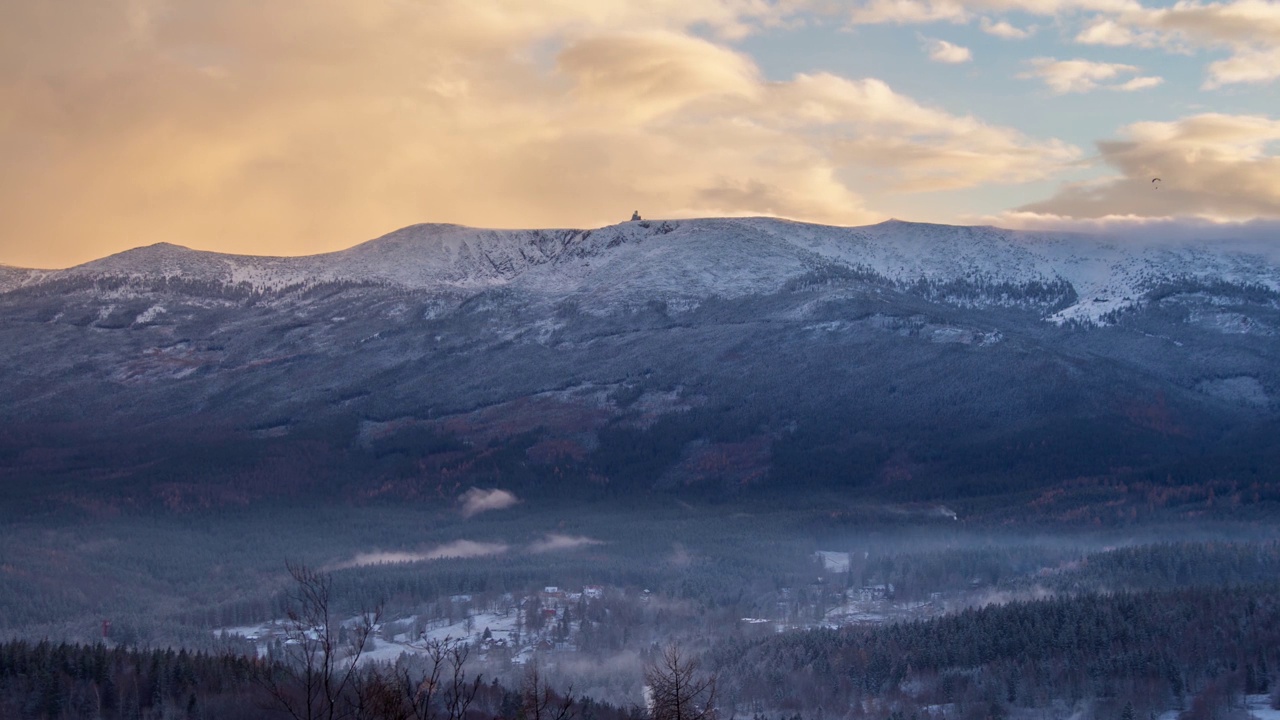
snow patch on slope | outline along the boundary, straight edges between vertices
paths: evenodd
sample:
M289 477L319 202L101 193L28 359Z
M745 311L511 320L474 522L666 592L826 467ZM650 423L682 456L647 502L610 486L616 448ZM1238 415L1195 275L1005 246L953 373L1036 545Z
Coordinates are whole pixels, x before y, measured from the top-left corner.
M0 265L0 293L4 293L23 286L42 276L46 271L32 270Z
M161 305L157 304L150 307L146 310L136 316L133 324L138 325L147 324L152 322L160 315L168 311Z
M817 267L813 257L760 231L751 224L736 220L698 220L648 225L633 223L604 228L584 234L574 252L564 254L553 266L539 267L519 278L515 285L538 293L577 295L583 311L606 310L612 306L651 300L666 302L670 311L689 310L707 297L731 298L779 291L789 279Z

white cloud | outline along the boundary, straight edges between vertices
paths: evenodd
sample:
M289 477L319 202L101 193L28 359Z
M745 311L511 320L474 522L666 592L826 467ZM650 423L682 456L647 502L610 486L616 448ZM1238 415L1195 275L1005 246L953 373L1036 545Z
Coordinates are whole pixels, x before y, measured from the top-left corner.
M1280 43L1280 0L1227 0L1220 2L1181 0L1166 6L1149 6L1135 0L867 0L855 3L846 13L851 25L882 24L969 23L976 18L984 31L1003 38L1022 38L1030 34L1004 22L992 22L987 14L1013 12L1054 19L1063 28L1081 27L1074 35L1075 42L1088 45L1158 48L1177 53L1189 53L1197 50L1226 49L1232 57L1210 64L1204 88L1211 89L1230 84L1271 82L1280 76L1274 58Z
M1280 44L1280 2L1264 0L1234 0L1227 2L1200 2L1196 0L1183 0L1167 7L1138 7L1095 18L1076 38L1080 43L1119 46L1161 47L1172 52L1187 52L1197 49L1226 49L1232 53L1230 57L1209 64L1204 88L1211 89L1230 84L1270 82L1280 76L1280 70L1275 70Z
M1115 214L1096 217L1078 217L1020 210L1013 210L991 215L971 217L969 221L1012 229L1042 231L1082 232L1094 234L1113 234L1136 238L1147 238L1157 243L1202 241L1208 238L1266 243L1276 252L1280 252L1271 241L1280 230L1280 221L1267 219L1234 220L1211 215L1184 213L1156 216L1148 216L1129 214Z
M1229 2L1199 2L1195 0L1183 0L1170 6L1150 9L1126 15L1132 22L1202 45L1223 45L1241 47L1275 46L1280 43L1280 2L1264 0L1233 0Z
M393 228L428 220L491 226L590 226L640 210L651 216L770 214L841 225L884 219L872 206L880 193L957 188L1046 177L1079 154L1074 147L919 103L874 78L845 78L821 72L771 80L725 40L796 19L803 0L660 0L642 4L621 0L443 0L429 3L317 1L304 14L249 0L149 2L130 15L127 0L69 0L57 3L7 3L0 12L0 209L8 238L42 238L1 247L7 261L51 265L160 240L233 252L288 254L336 249ZM947 15L962 5L904 0L905 5Z
M930 59L936 62L951 64L957 64L972 61L972 53L968 48L951 43L942 39L924 38L925 44L925 49Z
M1204 84L1204 89L1213 89L1226 85L1247 83L1252 84L1269 82L1280 77L1280 46L1265 50L1243 50L1228 58L1211 63L1208 68L1208 77Z
M1138 72L1139 68L1127 64L1095 62L1082 59L1062 60L1041 57L1030 60L1031 70L1017 75L1024 79L1039 79L1055 93L1059 94L1088 92L1099 89L1123 91L1134 91L1152 87L1161 83L1162 78L1149 76L1136 77L1122 83L1108 82L1115 80L1120 76Z
M846 16L850 25L879 24L917 24L939 22L966 23L993 13L1017 12L1038 16L1055 17L1080 13L1115 13L1142 7L1136 0L864 0L853 3Z
M956 0L871 0L867 2L857 3L849 13L848 20L852 25L877 24L918 24L944 21L956 23L968 22L969 14L964 3Z
M1164 82L1163 78L1156 76L1139 76L1118 85L1107 86L1107 89L1126 92L1147 89L1158 86Z
M1048 199L1018 208L1025 213L1072 218L1159 217L1182 215L1222 221L1280 217L1280 156L1275 148L1280 141L1280 120L1260 116L1207 113L1168 122L1139 122L1121 129L1121 138L1097 143L1102 161L1119 171L1116 177L1099 182L1072 184L1064 187ZM1163 179L1159 190L1153 190L1151 180L1154 176Z
M1120 214L1083 218L1015 210L988 216L968 218L969 222L1018 230L1053 232L1086 233L1114 239L1129 245L1143 245L1162 248L1183 245L1202 247L1209 244L1227 248L1231 251L1259 255L1280 263L1280 245L1275 244L1275 238L1280 235L1280 220L1266 219L1234 220L1217 216L1175 211L1163 216L1148 216Z
M850 80L826 73L797 76L792 82L772 84L757 122L784 127L808 127L822 131L823 140L836 165L866 170L869 185L909 192L969 187L990 182L1019 182L1049 175L1079 157L1078 149L1059 141L1034 141L1009 128L988 125L972 117L954 115L921 104L892 90L886 83L875 79Z
M598 36L575 42L559 54L558 67L573 83L580 98L589 103L607 105L611 112L632 112L634 120L641 121L673 112L688 104L723 98L752 98L758 96L762 84L756 66L750 58L708 41L682 34L665 31Z
M546 535L543 539L536 541L529 546L529 553L542 553L556 551L562 551L603 544L603 541L584 536L574 536L552 533Z
M460 512L466 518L482 512L505 509L513 506L519 502L517 497L509 491L498 489L488 489L471 488L459 496Z
M334 570L364 566L408 563L449 558L470 558L501 554L509 550L509 545L497 542L479 542L467 540L458 540L450 543L443 544L425 552L407 552L401 551L361 553L348 560L332 566Z
M1076 35L1075 41L1082 44L1118 47L1134 45L1144 47L1151 47L1156 45L1160 39L1153 33L1145 33L1139 32L1132 27L1111 18L1101 18L1092 22Z
M422 559L430 560L450 558L470 558L501 554L506 552L510 546L499 542L479 542L467 540L459 540L441 545L423 554Z
M983 32L998 37L1006 39L1026 39L1033 35L1036 29L1034 25L1023 29L1015 26L1006 21L999 21L995 22L984 16L980 21L980 27Z

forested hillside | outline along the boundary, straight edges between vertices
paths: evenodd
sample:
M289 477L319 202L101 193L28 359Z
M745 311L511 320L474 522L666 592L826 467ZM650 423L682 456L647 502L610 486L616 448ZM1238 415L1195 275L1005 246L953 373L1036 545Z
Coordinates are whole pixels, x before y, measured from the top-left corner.
M1169 708L1206 707L1197 717L1212 717L1221 708L1240 703L1242 695L1268 692L1280 663L1280 605L1274 585L1235 589L1204 588L1146 593L1091 594L973 609L933 620L880 627L814 631L725 646L713 656L728 696L745 707L760 706L817 715L835 708L867 708L869 716L912 715L932 707L951 706L963 717L1004 716L1022 708L1073 707L1086 700L1100 708L1093 716L1117 714L1121 705L1130 704L1143 716Z

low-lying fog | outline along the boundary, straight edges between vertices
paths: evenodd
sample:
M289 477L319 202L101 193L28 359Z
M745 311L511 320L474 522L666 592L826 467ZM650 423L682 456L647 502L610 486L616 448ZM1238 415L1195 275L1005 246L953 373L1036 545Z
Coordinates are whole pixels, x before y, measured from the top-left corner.
M350 626L375 606L383 610L359 663L407 663L445 639L469 646L468 671L516 688L533 666L553 685L623 707L642 703L643 670L659 649L673 642L723 669L726 692L744 693L730 657L765 652L794 633L855 631L955 616L962 610L1092 595L1262 584L1280 576L1280 554L1274 528L1236 524L1037 530L983 526L939 507L883 507L876 522L854 522L821 510L701 507L685 503L659 504L639 512L533 505L506 491L471 488L447 508L318 508L269 520L253 511L187 518L118 518L87 524L34 523L6 528L0 558L0 627L6 636L223 650L277 657L289 639L287 562L302 563L331 577L335 617Z

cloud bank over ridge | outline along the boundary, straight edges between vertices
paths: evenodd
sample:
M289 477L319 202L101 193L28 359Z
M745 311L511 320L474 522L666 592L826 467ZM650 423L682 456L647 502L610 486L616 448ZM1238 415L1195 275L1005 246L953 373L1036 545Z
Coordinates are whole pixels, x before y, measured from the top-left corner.
M622 0L445 0L430 3L317 1L305 11L241 0L71 0L59 3L10 3L0 10L0 214L0 263L59 267L161 240L226 252L303 254L339 249L397 227L430 220L493 227L595 227L625 219L634 208L651 217L772 215L837 225L885 220L890 206L934 207L924 193L989 193L1007 186L1056 180L1070 183L1018 211L1068 215L1202 213L1237 219L1276 217L1275 147L1266 140L1248 157L1187 158L1185 137L1151 135L1150 127L1196 128L1206 122L1197 109L1132 120L1114 129L1136 152L1103 139L1096 156L1049 131L985 120L983 102L944 107L909 83L887 81L882 62L859 69L800 66L778 73L746 41L806 29L937 25L969 36L919 34L904 51L938 72L987 74L975 39L1026 49L1022 73L1057 94L1157 92L1174 84L1157 65L1038 53L1030 45L1056 38L1085 52L1126 48L1205 57L1200 92L1259 85L1280 79L1280 2L1265 0L1184 1L1162 8L1131 0L864 0L840 5L809 0L657 0L642 6ZM1166 207L1096 180L1078 181L1082 168L1130 167L1136 154L1171 161L1153 172L1205 171L1194 181L1168 186ZM1237 125L1275 123L1270 117L1231 109L1218 115ZM1017 69L1000 71L1016 86Z

